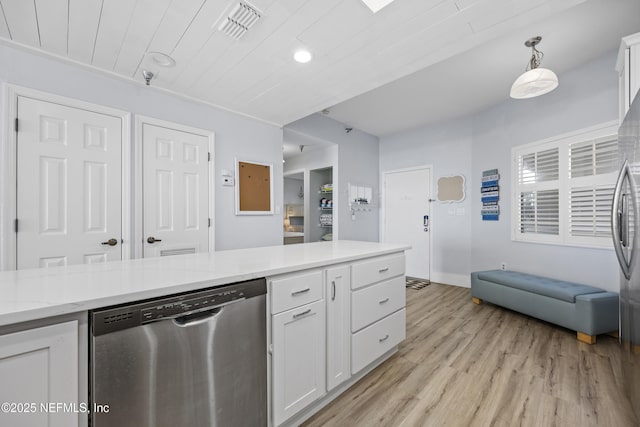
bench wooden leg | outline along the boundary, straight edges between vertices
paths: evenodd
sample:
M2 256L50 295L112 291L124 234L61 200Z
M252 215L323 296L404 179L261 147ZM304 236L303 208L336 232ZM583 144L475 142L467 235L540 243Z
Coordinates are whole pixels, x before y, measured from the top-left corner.
M577 332L577 340L588 344L595 344L596 342L596 336L589 335L581 332Z
M472 297L472 302L479 305L482 304L483 300L476 297Z

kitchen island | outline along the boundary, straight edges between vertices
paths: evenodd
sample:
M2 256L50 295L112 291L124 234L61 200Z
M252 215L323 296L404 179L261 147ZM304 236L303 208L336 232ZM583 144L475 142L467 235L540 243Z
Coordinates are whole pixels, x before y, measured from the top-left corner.
M51 403L76 403L81 410L90 403L87 397L88 384L87 354L89 331L87 311L95 309L263 277L267 277L267 325L268 345L265 352L270 372L269 390L270 426L297 423L331 400L393 353L404 336L404 252L408 246L368 242L337 241L223 251L191 255L123 261L100 264L0 272L0 374L3 384L0 401L32 403L39 399ZM57 425L87 425L87 410L40 411L24 425ZM310 376L302 379L289 371L291 364L284 364L284 354L290 360L309 357L310 348L323 356L313 358L317 363L308 370ZM284 392L300 386L307 387L301 399ZM11 422L27 421L26 415L13 412ZM288 316L299 322L292 330L292 323ZM46 358L34 356L46 353ZM298 339L290 339L302 332ZM310 329L302 326L307 321Z

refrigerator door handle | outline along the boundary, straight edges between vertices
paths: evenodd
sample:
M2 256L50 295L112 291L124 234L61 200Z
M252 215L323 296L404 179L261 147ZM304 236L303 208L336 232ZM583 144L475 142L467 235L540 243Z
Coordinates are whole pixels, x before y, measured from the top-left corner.
M628 214L620 204L621 200L621 194L625 179L629 180L632 198L635 207L635 198L634 189L632 184L633 180L630 171L629 162L625 160L617 180L614 192L611 215L611 225L614 249L623 274L627 280L631 277L630 264L625 255L623 248L623 240L621 222L623 216ZM634 251L636 245L633 245L631 250ZM634 227L634 233L637 232L636 227ZM624 238L625 243L628 238ZM632 240L635 242L635 238Z

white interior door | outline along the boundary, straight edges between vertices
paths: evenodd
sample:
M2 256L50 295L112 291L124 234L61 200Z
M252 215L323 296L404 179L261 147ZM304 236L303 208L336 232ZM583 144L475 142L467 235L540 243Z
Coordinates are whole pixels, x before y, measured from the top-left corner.
M407 276L425 279L430 279L430 220L429 199L431 195L430 168L425 168L384 173L384 207L385 211L384 228L384 242L412 245L411 249L406 252L406 272ZM425 215L427 220L425 225Z
M184 254L208 251L209 243L209 220L208 216L209 196L208 162L209 158L209 141L207 136L200 135L145 123L142 128L143 184L143 257L149 257Z
M17 269L100 262L122 259L122 221L121 178L122 123L121 118L24 97L18 97L17 170Z

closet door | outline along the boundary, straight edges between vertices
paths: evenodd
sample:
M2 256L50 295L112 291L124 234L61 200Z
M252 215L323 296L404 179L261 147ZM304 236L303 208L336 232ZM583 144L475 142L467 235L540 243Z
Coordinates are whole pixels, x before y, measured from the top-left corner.
M121 182L122 146L122 119L116 117L25 97L18 97L17 170L17 269L121 260L122 218Z

